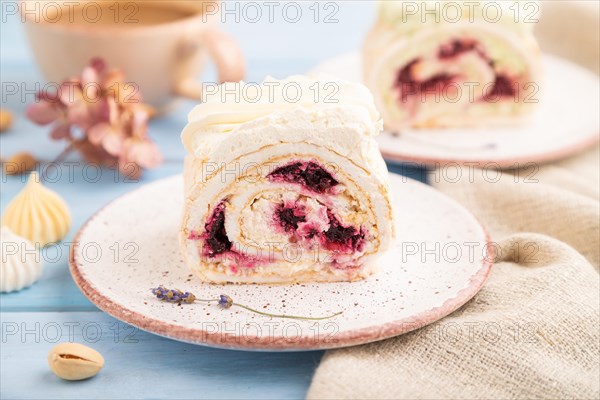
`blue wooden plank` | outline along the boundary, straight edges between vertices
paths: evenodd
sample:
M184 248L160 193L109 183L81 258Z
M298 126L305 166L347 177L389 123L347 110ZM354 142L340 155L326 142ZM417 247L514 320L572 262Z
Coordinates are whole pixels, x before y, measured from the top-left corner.
M323 352L285 353L258 353L216 349L177 342L140 331L100 312L56 313L5 313L0 314L2 333L0 361L1 399L43 399L54 398L71 399L94 398L146 398L275 399L304 397L314 370ZM68 341L79 342L98 350L106 360L105 368L95 377L89 380L77 382L62 381L49 371L46 358L49 350L57 343Z
M126 182L111 170L102 170L96 182L95 170L90 170L87 176L84 165L80 163L71 170L65 165L58 169L60 176L48 170L48 181L43 184L61 195L69 205L72 215L72 226L64 241L44 248L42 254L45 262L43 277L33 286L18 293L0 294L0 302L3 311L50 310L92 310L96 309L80 292L72 280L68 270L68 253L69 245L80 226L99 209L116 198L142 185L164 177L180 173L182 168L182 162L169 162L154 170L148 171L137 181ZM0 202L3 212L7 204L24 187L26 176L7 176L1 175L2 190L0 194Z

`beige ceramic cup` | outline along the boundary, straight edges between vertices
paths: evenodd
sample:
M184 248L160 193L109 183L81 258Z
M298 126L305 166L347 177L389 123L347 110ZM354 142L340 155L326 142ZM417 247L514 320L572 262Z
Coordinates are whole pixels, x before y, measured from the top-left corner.
M146 1L108 0L39 1L23 0L21 4L21 12L32 49L41 72L49 82L60 82L69 77L78 75L93 57L102 57L110 68L117 68L123 71L127 81L135 83L143 95L144 101L163 111L179 96L200 99L202 86L197 78L209 56L215 62L220 82L243 80L245 66L240 46L229 36L216 27L220 2L193 0ZM103 18L98 18L99 9Z

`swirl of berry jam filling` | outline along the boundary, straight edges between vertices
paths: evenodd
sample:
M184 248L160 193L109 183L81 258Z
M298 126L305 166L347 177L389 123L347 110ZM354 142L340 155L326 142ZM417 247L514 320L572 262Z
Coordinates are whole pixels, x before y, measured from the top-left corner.
M399 88L401 95L401 101L406 102L408 98L424 93L430 92L434 89L437 91L441 91L453 81L453 76L446 73L437 74L427 80L421 81L416 80L412 71L413 68L421 59L415 59L399 71L396 78L395 87Z
M315 162L311 161L309 162L297 161L277 168L267 175L268 179L273 182L283 182L300 184L313 191L319 193L324 193L339 183L329 172Z
M195 231L191 232L188 237L189 240L203 240L202 255L211 259L223 256L222 260L229 260L235 264L229 266L230 270L236 274L238 267L252 268L270 261L266 258L262 258L257 255L242 254L236 250L234 245L228 238L225 226L225 218L226 200L223 200L214 208L210 216L207 218L203 234L199 234Z
M457 56L463 53L475 50L482 56L484 56L483 52L478 45L476 41L466 39L468 40L454 40L448 43L441 46L438 52L438 59L449 59Z
M281 204L276 207L274 219L281 227L284 231L296 239L305 239L309 240L316 239L327 250L339 253L350 254L364 250L364 242L365 234L364 229L346 225L341 222L330 209L323 206L322 213L318 210L308 210L308 208L296 202L295 204Z
M221 201L214 209L212 213L205 223L205 232L201 237L204 241L204 247L203 252L205 256L213 257L231 250L232 244L227 235L225 228L225 202Z
M293 200L288 198L279 203L272 203L268 206L272 213L270 219L276 228L280 229L279 233L291 243L301 242L305 246L312 249L316 245L320 245L324 249L335 254L353 254L364 251L366 232L362 227L356 227L343 223L339 217L328 207L317 200L305 195L299 195ZM237 251L235 244L230 241L225 227L227 199L224 199L215 206L204 223L204 233L192 231L187 238L191 240L201 240L203 244L202 255L211 259L221 257L225 260L234 261L237 266L251 268L257 265L272 262L271 258L249 255Z
M441 92L454 81L458 77L444 72L436 74L425 80L420 80L415 78L414 67L422 60L418 58L407 64L397 72L394 86L400 91L400 101L405 102L410 98L415 98L423 93ZM469 39L464 40L454 40L441 46L438 51L437 58L444 62L462 55L469 52L475 52L493 68L495 64L490 60L477 42ZM503 97L514 97L515 93L515 88L513 83L510 78L503 74L496 73L495 81L491 89L486 91L481 100L491 102L495 101Z
M325 245L328 250L338 250L344 252L353 252L362 251L364 247L365 232L362 228L358 229L352 226L345 226L340 221L329 209L328 211L328 215L330 223L330 228L323 234L326 239Z

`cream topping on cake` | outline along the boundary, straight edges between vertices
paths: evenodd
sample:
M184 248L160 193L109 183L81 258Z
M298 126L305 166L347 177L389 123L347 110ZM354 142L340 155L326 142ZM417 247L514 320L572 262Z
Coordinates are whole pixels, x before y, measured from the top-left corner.
M194 108L190 113L188 117L189 122L198 122L202 126L211 126L216 129L230 130L237 125L266 116L272 113L285 111L300 107L312 109L336 107L339 103L347 107L356 107L362 118L366 118L365 111L370 121L377 122L380 118L379 114L373 104L372 96L366 87L360 84L341 80L331 76L323 75L312 77L301 75L296 75L282 80L267 76L261 84L242 82L229 82L216 86L216 90L205 93L205 101Z
M267 79L260 85L252 85L253 89L259 88L262 94L256 102L250 102L254 97L243 83L238 84L228 83L219 86L215 94L206 97L206 102L195 107L188 116L189 121L182 133L182 141L185 147L197 160L218 165L229 162L245 154L280 143L307 143L327 148L353 160L360 166L385 179L387 171L373 137L382 131L382 121L373 101L370 91L361 84L344 81L332 77L322 76L311 78L303 76L293 76L284 80ZM282 88L287 85L300 90L288 89L288 95L282 94ZM298 101L292 102L288 100L298 97Z
M322 76L312 78L298 75L281 80L268 77L260 84L240 82L236 83L227 83L217 86L215 90L205 94L205 102L195 107L188 115L188 124L182 132L182 141L186 150L202 159L203 148L223 135L252 130L261 135L264 128L275 125L296 126L300 129L311 130L310 123L320 118L329 118L332 122L354 127L359 136L373 136L379 134L381 125L380 116L374 105L372 95L366 87L360 84L340 80L332 77ZM318 132L304 132L310 135L318 135ZM329 140L336 142L336 138L330 136Z

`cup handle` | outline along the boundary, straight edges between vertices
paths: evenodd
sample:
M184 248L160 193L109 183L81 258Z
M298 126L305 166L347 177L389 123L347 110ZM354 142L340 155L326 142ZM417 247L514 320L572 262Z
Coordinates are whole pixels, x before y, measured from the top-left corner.
M203 34L203 43L206 47L209 55L212 59L216 66L218 75L219 82L236 82L244 79L245 69L245 62L242 51L238 43L233 37L217 28L212 28ZM200 100L202 93L202 85L198 82L187 77L177 83L174 90L176 94L185 97L196 100Z

